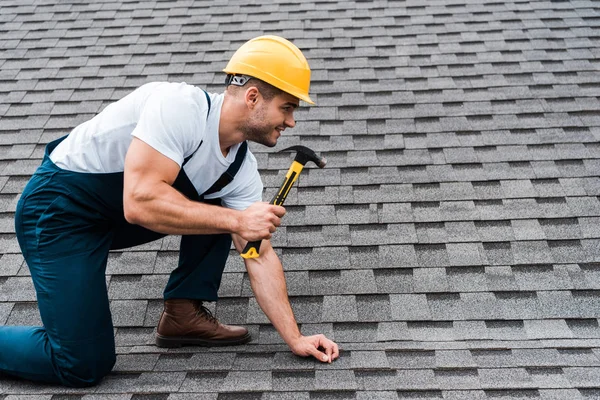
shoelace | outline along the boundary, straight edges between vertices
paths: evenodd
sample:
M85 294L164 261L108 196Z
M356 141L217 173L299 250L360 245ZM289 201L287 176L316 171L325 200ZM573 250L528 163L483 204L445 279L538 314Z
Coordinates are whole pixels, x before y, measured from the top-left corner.
M216 318L208 308L203 305L202 301L198 301L193 303L196 310L196 313L199 317L202 313L210 322L218 324L218 320Z

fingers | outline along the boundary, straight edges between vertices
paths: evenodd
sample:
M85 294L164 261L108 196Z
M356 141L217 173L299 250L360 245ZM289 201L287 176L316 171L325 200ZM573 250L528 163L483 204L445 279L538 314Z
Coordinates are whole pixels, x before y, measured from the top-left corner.
M281 224L281 218L285 213L285 207L277 206L268 203L258 202L253 204L245 210L243 215L244 217L242 227L236 232L245 239L251 242L260 240L271 239L272 235Z
M320 346L321 347L326 350L325 351L328 358L328 362L331 363L331 362L339 357L339 349L338 345L334 342L330 340L323 335L322 334L319 338Z
M274 233L277 227L281 226L281 218L285 213L285 208L279 206L271 205L267 205L268 207L264 216L265 220L269 224L269 228L268 228L271 233Z
M280 218L284 216L286 212L285 208L283 206L271 205L270 211L274 214Z
M280 206L270 205L269 211L271 214L268 219L270 223L270 225L268 229L271 234L275 232L277 228L281 225L281 217L286 213L285 208L284 208Z
M273 216L271 219L271 226L272 232L271 230L272 234L276 229L278 227L281 225L281 220L279 217Z
M328 362L330 358L328 355L320 351L316 348L311 346L309 350L310 354L311 355L318 360L322 362Z
M321 334L307 337L301 337L299 341L296 345L291 346L292 350L296 355L305 356L311 356L323 363L330 363L339 357L339 350L338 345Z

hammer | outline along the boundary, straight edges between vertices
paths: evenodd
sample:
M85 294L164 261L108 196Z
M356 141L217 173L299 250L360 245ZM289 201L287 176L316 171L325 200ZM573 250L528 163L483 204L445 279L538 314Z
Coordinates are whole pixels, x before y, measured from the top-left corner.
M308 161L314 162L319 168L323 168L326 164L326 159L317 155L314 151L304 146L297 145L281 150L282 151L289 151L294 150L297 152L294 160L286 175L284 180L280 188L271 201L270 204L282 206L292 186L297 179L300 173ZM244 259L255 258L259 257L259 252L261 240L253 242L248 242L241 255Z

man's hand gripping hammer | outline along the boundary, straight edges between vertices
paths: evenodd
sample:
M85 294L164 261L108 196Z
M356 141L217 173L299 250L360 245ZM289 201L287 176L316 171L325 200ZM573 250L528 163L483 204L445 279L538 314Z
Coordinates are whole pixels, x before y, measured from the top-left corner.
M326 164L326 159L317 155L314 151L304 146L292 146L281 151L289 151L294 150L297 152L294 160L285 177L284 181L279 190L273 198L270 203L274 205L283 205L284 202L292 186L308 161L314 162L319 168L323 168ZM260 256L259 252L261 241L257 241L248 243L240 255L245 259L256 258Z

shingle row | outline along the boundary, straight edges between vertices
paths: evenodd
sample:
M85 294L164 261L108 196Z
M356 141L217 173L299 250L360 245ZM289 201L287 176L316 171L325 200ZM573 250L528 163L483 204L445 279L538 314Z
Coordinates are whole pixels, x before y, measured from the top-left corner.
M111 399L122 400L187 400L191 399L204 400L355 400L398 400L419 398L424 399L433 399L472 400L495 399L532 398L544 400L589 400L598 396L600 390L592 388L570 389L514 389L439 390L344 390L332 391L328 390L314 391L291 391L225 392L197 392L177 393L161 392L159 388L155 388L151 394L146 393L108 394L91 394L92 390L80 390L81 395L71 395L71 397L80 398L87 400L107 396ZM47 399L48 395L35 395L27 395L29 399ZM3 399L13 400L15 395L6 395ZM45 391L52 393L51 389L44 387ZM11 392L18 393L14 388ZM82 395L88 391L90 394Z
M407 123L401 119L415 117L419 126L431 121L417 119L434 115L457 125L462 122L462 130L471 130L476 123L480 129L495 130L499 126L484 127L485 118L490 119L492 111L499 110L496 123L500 124L507 119L506 114L516 114L522 126L515 126L514 130L521 128L536 120L527 121L529 117L560 112L577 127L579 119L593 120L594 110L591 104L581 105L584 101L595 103L594 94L600 84L587 79L577 84L562 85L557 82L543 84L515 85L505 84L501 86L488 88L488 84L472 87L437 85L435 79L423 88L403 87L403 92L386 92L390 84L399 85L406 74L399 70L393 79L383 79L336 81L323 88L318 80L313 84L317 99L330 107L300 111L297 116L303 120L322 120L325 125L335 117L335 106L341 106L340 115L351 121L363 114L368 119L397 118L396 124ZM88 93L91 99L106 100L116 100L143 83L155 80L181 80L206 87L210 90L221 91L223 87L220 79L214 80L212 75L201 75L201 67L190 64L187 72L171 72L167 69L151 74L141 74L141 68L128 66L121 72L134 75L127 77L110 76L98 77L85 76L73 77L70 69L51 77L41 77L34 79L8 80L0 83L0 91L7 96L2 103L16 103L23 98L24 102L78 101ZM532 129L546 127L564 126L564 122L551 120L552 125L531 126ZM526 106L513 113L510 112L516 101L523 102ZM17 74L18 70L7 69L3 73L8 79ZM432 103L432 109L422 108L424 103ZM546 102L536 101L541 95L547 98ZM457 117L466 115L471 119L465 120ZM25 97L20 91L27 91L31 93ZM366 100L371 104L370 108L364 104ZM488 107L485 102L494 102ZM341 95L336 95L335 91L341 91ZM452 119L447 116L459 116ZM475 78L468 78L471 83Z
M304 145L318 152L331 153L337 156L340 151L349 154L355 152L375 152L376 156L392 156L395 152L401 155L411 151L427 149L438 152L442 142L450 153L464 146L475 154L477 160L477 153L489 153L493 156L500 152L526 152L534 157L537 152L537 161L543 154L547 159L570 160L590 158L598 149L598 139L596 134L600 132L593 127L545 129L525 129L506 131L470 131L403 134L388 134L383 130L386 126L385 121L367 120L365 125L350 135L354 124L347 122L327 125L331 128L335 127L336 131L328 134L306 135L301 132L293 132L279 139L280 147L271 151L251 143L251 149L255 154L260 166L269 176L271 172L266 170L272 162L277 166L284 166L283 160L291 161L291 154L274 155L283 149L293 145ZM5 139L0 146L0 160L31 158L41 159L46 142L37 144L39 135L28 144L20 144L18 140L9 139L10 133L3 133L0 138ZM480 163L496 163L500 160L486 157ZM321 173L336 174L335 168L327 168ZM18 107L37 107L38 103L29 103ZM27 138L28 134L23 134L20 141Z
M328 160L328 168L334 169L341 168L397 166L423 165L434 164L449 164L453 166L476 164L481 168L486 164L493 164L522 162L530 166L543 165L544 161L550 165L554 164L555 168L567 178L575 174L586 174L591 175L598 167L594 154L598 149L597 143L565 144L508 145L461 146L454 147L450 145L444 147L441 141L436 148L422 149L417 148L409 149L398 148L394 149L340 151L330 150L322 153ZM262 169L276 169L289 167L293 154L287 153L270 153L267 165L260 165Z
M420 227L418 232L413 223L350 225L338 225L290 226L279 229L272 239L274 245L283 247L360 246L415 244L417 258L427 251L440 253L436 258L442 257L446 260L441 262L432 261L434 265L480 265L495 264L487 252L507 247L507 255L515 260L509 264L566 262L564 251L571 251L571 262L593 262L598 255L595 247L598 242L596 233L589 239L560 237L560 239L515 241L511 228L501 221L500 223L490 222L489 227L472 238L482 240L483 244L470 242L464 239L465 244L450 243L446 246L449 241L442 236L436 237L435 227L431 236ZM472 258L469 262L461 262L457 259L463 256ZM432 222L438 220L431 217ZM526 222L523 227L529 227ZM474 232L464 232L469 235ZM495 236L488 236L488 232ZM546 255L539 254L546 251ZM429 245L424 243L434 243Z
M311 268L298 269L306 259L301 257L295 259L287 255L286 276L288 291L291 296L311 296L365 294L363 295L452 293L457 301L459 294L487 292L536 292L572 290L576 291L600 290L600 269L598 263L586 264L539 264L515 266L468 266L415 268L401 259L389 264L389 269L382 266L372 269L359 269L368 266L347 254L345 259L334 265L316 265ZM107 281L110 299L159 299L168 279L168 274L176 267L174 262L159 271L158 263L154 274L145 273L135 268L116 268L112 265ZM26 268L4 264L0 270L0 285L3 289L2 301L35 301L33 287ZM238 260L231 260L235 267L228 267L224 275L219 293L220 297L252 297L248 278ZM316 303L322 300L313 299ZM495 297L489 293L490 299Z
M433 216L434 211L405 210L411 207L390 207L388 212L402 212L401 216L378 214L376 206L348 206L312 206L308 208L292 206L287 207L288 217L285 226L279 228L272 240L275 246L291 247L330 246L366 246L414 244L417 253L429 250L448 251L449 262L452 263L453 255L463 254L479 261L461 265L485 265L485 245L497 243L512 243L515 260L522 258L526 248L546 249L560 253L560 247L570 247L579 252L582 258L574 258L572 262L585 262L586 246L590 252L588 256L593 258L593 242L587 241L600 238L599 217L573 217L568 214L549 216L545 218L511 220L497 219L468 221L444 221L440 213L430 218L424 218L425 215ZM126 254L122 261L112 261L122 264L134 274L153 272L155 253L142 256L138 253ZM14 235L14 215L7 213L0 217L0 232ZM424 222L412 223L413 217ZM560 255L556 254L555 262L560 262ZM421 245L433 244L430 248ZM450 245L440 247L435 244ZM552 254L547 258L552 261ZM109 273L114 273L110 266Z
M597 317L600 313L598 290L574 290L574 291L470 293L386 294L374 295L337 295L292 297L291 302L298 322L302 324L345 323L349 325L338 327L368 333L369 341L364 337L343 339L336 334L337 340L348 342L373 342L379 330L387 328L385 323L398 322L398 326L389 340L417 340L421 338L403 334L401 327L417 330L431 328L439 333L439 339L456 340L468 339L461 330L461 322L468 323L490 330L494 328L505 328L507 332L518 336L503 339L600 338ZM264 328L267 336L273 335L272 340L281 341L254 298L222 298L216 305L216 316L225 322L239 324L267 324ZM111 309L115 326L120 327L155 326L162 310L162 301L144 300L111 300ZM37 306L32 299L13 297L10 302L2 303L3 325L41 325ZM483 332L479 332L481 339L488 336Z
M180 399L187 393L208 393L194 398L207 399L346 399L389 399L420 398L424 399L443 398L469 399L496 398L552 398L540 396L543 392L548 396L554 393L571 395L570 399L592 398L598 386L592 382L598 377L593 368L569 367L551 369L497 368L481 369L467 368L463 369L381 370L258 371L170 372L148 372L110 376L98 388L80 389L75 393L115 394L120 393L156 393L151 397L138 397L134 394L132 398L160 398L161 393L178 392L182 394L169 398ZM45 386L22 389L17 386L16 390L5 384L6 394L21 393L39 394L57 392ZM510 390L506 386L507 381L511 381Z
M478 190L473 190L473 185L460 183L444 187L457 189L452 196L463 196L467 193L480 193L471 199L459 200L449 200L423 199L423 195L416 201L406 200L399 202L401 184L365 184L358 186L306 186L300 185L291 189L285 201L285 206L300 206L299 210L292 208L295 212L302 212L302 207L317 206L328 207L332 205L343 211L346 207L364 210L366 204L376 208L381 215L380 220L388 223L399 222L415 222L478 220L498 220L552 218L595 217L600 204L596 194L597 179L576 179L570 180L559 179L566 185L555 185L556 178L543 178L548 180L534 187L541 195L529 198L517 196L511 199L493 198L494 187L498 190L497 182L484 183L487 177L481 176L473 176L477 181ZM263 198L270 201L284 180L274 179L272 187L266 189ZM481 168L462 168L465 178L470 170L472 173L483 172ZM520 184L530 188L526 180L516 182L512 189L517 190ZM566 191L562 193L558 192L553 196L547 191L553 187ZM548 183L547 187L542 186Z
M547 347L551 342L554 347L583 349L598 345L597 320L583 319L569 319L562 321L521 320L505 321L494 320L480 321L429 321L351 322L319 323L301 323L301 330L305 335L324 334L340 343L342 349L359 351L405 349L416 345L435 346L440 343L451 344L452 348L471 348L482 341L493 349L529 348L540 343ZM119 354L143 354L165 352L154 345L156 324L160 314L156 311L143 327L128 327L124 325L117 328L116 339ZM238 347L227 350L234 351L250 350L269 353L280 347L281 351L290 351L270 324L253 325L246 325L254 340L242 348ZM179 352L204 352L204 348L181 348ZM231 323L244 324L234 319ZM334 364L331 368L338 368L338 364ZM564 321L569 322L564 329Z
M358 58L348 57L340 62L339 58L325 58L322 65L318 64L314 67L315 79L321 85L338 81L363 81L367 82L394 79L399 90L449 89L483 87L493 91L505 87L527 87L539 85L557 85L557 91L549 98L556 98L561 91L567 91L569 85L598 86L598 78L594 73L593 56L580 58L566 63L553 64L549 71L546 64L550 61L545 59L501 62L492 59L474 60L470 63L450 59L413 62L406 66L407 56L385 56L371 55ZM59 44L57 49L62 49L63 54L49 53L44 59L31 54L20 59L6 58L2 61L3 70L2 77L49 84L68 78L84 79L83 84L94 82L101 84L108 78L119 78L129 86L135 77L123 76L137 72L138 79L151 75L179 74L191 76L204 73L206 78L215 76L207 71L218 69L227 59L207 61L202 52L174 46L162 49L155 46L146 48L136 47L127 48L106 46L107 56L96 58L86 53L76 54L78 48L70 49ZM375 105L385 98L391 103L407 104L401 92L385 90L381 93L361 93L355 89L356 95L352 97L351 105L364 104L366 100ZM579 110L573 105L546 103L541 99L529 101L529 106L537 106L541 110ZM338 105L340 95L334 92L323 97L329 100L331 105ZM69 56L74 60L67 65L60 63ZM496 106L502 114L509 111ZM350 60L354 68L345 67ZM572 95L584 97L584 92ZM482 106L470 105L477 110ZM516 68L512 72L511 65Z
M504 100L497 96L503 93L512 94L511 99L528 101L528 109L539 112L547 111L580 111L581 107L558 102L546 102L539 100L538 92L542 91L548 99L559 99L567 97L587 98L594 103L594 90L600 85L593 71L583 72L561 71L552 73L548 72L537 78L523 79L522 76L537 73L501 74L471 74L458 73L454 77L445 71L453 64L440 64L437 68L430 66L395 67L392 60L387 68L369 66L346 72L342 74L316 68L314 87L316 94L324 93L323 98L332 106L341 105L358 106L365 105L366 101L374 106L378 104L409 105L414 97L419 104L428 100L422 96L430 93L437 95L428 101L436 104L440 101L451 102L463 95L462 101L470 103L477 101ZM147 50L137 58L119 55L102 58L98 66L90 66L91 60L86 55L66 54L71 59L81 58L81 62L75 62L70 67L33 69L29 60L19 61L6 60L2 62L4 80L0 85L0 91L30 90L37 92L66 89L89 89L96 87L107 89L118 87L132 88L139 85L145 81L179 77L191 78L189 83L222 86L222 79L210 70L195 52L186 55L187 61L171 60L171 52L161 56ZM486 109L484 105L472 104L467 109L483 115ZM407 107L400 116L419 116L418 109ZM509 113L510 108L495 105L501 115ZM214 69L224 66L227 59L214 62ZM390 93L389 84L393 84L399 89ZM480 95L474 97L465 95L480 90ZM490 66L495 62L489 62L473 65ZM440 115L446 115L451 109L440 110ZM398 59L396 63L402 65L407 60ZM463 116L465 110L453 109ZM580 63L590 65L584 58ZM583 110L592 109L583 105ZM8 78L19 78L18 82Z
M427 268L436 267L463 267L487 265L498 266L544 264L552 264L552 258L556 259L555 263L575 264L579 251L588 251L590 256L597 251L598 239L575 241L553 241L503 242L475 243L425 244L417 245L386 245L358 246L347 248L343 246L321 247L322 243L309 247L294 248L289 246L281 250L281 257L287 270L305 270L362 268L419 267ZM228 262L231 271L243 271L243 267L239 263L240 259L233 253ZM573 258L566 257L570 251ZM594 260L589 266L596 265Z
M402 8L385 6L392 2L381 2L381 8L372 8L367 16L360 8L346 8L343 2L329 2L316 7L309 5L303 9L283 5L269 4L243 6L234 12L213 15L209 22L234 29L231 19L232 15L236 15L236 22L278 22L282 19L293 20L308 19L315 22L306 28L308 30L332 27L326 24L334 17L339 21L335 27L349 27L346 35L333 39L320 39L325 43L339 43L367 29L372 30L376 36L386 37L385 32L380 29L394 27L398 30L407 27L420 27L424 25L459 24L479 28L490 23L490 17L503 16L502 25L512 29L522 29L531 25L531 29L537 29L576 26L572 21L582 20L593 24L589 14L592 9L581 5L568 9L555 8L549 5L536 11L530 10L502 8L490 9L481 4L451 5L432 7L418 7L406 5L411 15L406 15ZM208 22L208 15L215 14L217 5L197 5L183 4L162 10L154 9L155 5L138 6L141 2L116 7L104 3L101 10L80 9L72 7L68 10L50 9L45 5L23 8L3 6L5 12L15 14L12 24L18 24L28 31L34 31L41 26L48 26L55 29L60 28L62 22L92 21L110 23L105 20L114 18L123 23L130 21L146 27L151 27L163 21L172 26L173 31L177 32L178 24L185 26L193 26L199 22ZM446 33L447 39L470 38L467 34L458 35L449 28L439 33ZM47 22L39 16L55 17ZM219 32L212 37L219 39ZM295 25L287 28L294 29Z
M398 225L380 230L366 227L352 232L332 226L304 228L293 233L299 234L289 241L280 235L272 241L276 248L285 247L283 254L284 263L291 271L304 263L305 270L345 268L354 264L360 268L385 268L398 265L406 267L451 267L458 266L556 264L573 263L595 263L599 262L599 239L536 241L465 243L411 244L401 237L390 236L393 232L400 233ZM20 251L14 235L0 235L0 252L17 255ZM147 265L133 265L130 269L125 268L122 273L131 274L151 270ZM374 243L371 233L378 235L379 239L384 238L390 244ZM339 255L343 258L328 266L326 261ZM233 253L232 263L239 261ZM178 245L174 244L169 250L176 250ZM311 232L312 237L302 235ZM240 268L234 266L233 271Z
M120 354L116 368L120 372L139 372L162 371L166 372L187 371L248 371L252 370L259 371L269 370L280 371L316 371L328 369L380 370L385 369L407 370L434 369L441 371L446 369L475 368L487 369L492 368L548 368L591 367L600 365L598 348L511 348L445 349L432 350L420 349L364 350L341 350L339 362L332 365L320 365L310 359L293 356L290 352L275 350L269 352L254 350L247 345L246 351L235 352L229 351L207 351L192 353L185 352L154 354Z
M593 134L598 129L583 127L579 128L533 129L528 129L502 131L496 130L482 132L474 130L451 132L399 134L394 134L392 126L387 124L385 120L366 120L366 125L359 122L342 121L341 123L319 124L321 131L319 135L312 135L304 134L301 129L297 132L291 131L289 136L285 136L279 139L282 148L301 144L319 152L391 150L396 149L439 149L441 142L451 148L455 147L468 146L483 151L486 146L494 146L501 149L505 146L527 146L528 150L541 152L547 151L555 155L570 149L574 151L581 151L584 147L591 151L597 146L598 138ZM264 151L259 153L258 148L253 145L251 149L257 152L261 159L268 158L267 154L277 152L281 148L275 149L271 152ZM324 132L325 128L333 130L329 135Z

